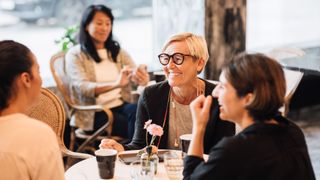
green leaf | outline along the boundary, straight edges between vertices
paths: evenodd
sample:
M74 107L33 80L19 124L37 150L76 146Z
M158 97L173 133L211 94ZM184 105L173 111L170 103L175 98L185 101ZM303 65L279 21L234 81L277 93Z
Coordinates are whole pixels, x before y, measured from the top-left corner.
M77 34L79 30L79 27L76 25L71 26L67 27L65 32L63 36L59 39L54 41L56 45L57 44L60 45L62 51L66 51L70 48L76 44L77 44L76 37Z

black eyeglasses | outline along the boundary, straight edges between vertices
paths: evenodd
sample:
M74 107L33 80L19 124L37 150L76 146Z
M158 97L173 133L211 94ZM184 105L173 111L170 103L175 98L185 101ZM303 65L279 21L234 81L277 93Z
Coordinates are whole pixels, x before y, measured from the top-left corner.
M175 53L171 55L164 53L162 53L158 55L159 60L162 65L166 65L169 64L170 60L171 57L172 59L174 63L174 64L179 65L183 64L184 60L185 55L186 56L190 56L193 57L192 55L179 53Z

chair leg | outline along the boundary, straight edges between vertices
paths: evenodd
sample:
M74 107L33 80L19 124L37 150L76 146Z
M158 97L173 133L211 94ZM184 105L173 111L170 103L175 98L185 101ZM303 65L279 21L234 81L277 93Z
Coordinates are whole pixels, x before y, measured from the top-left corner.
M100 135L105 131L108 126L110 126L110 123L108 122L101 127L93 134L89 137L91 138L87 138L79 147L77 151L80 152L82 152L86 146L93 143L99 135Z
M70 141L69 150L74 151L76 138L75 136L75 132L76 128L75 127L71 127L70 137Z
M70 138L69 149L70 151L74 151L75 147L75 143L76 139L75 134L75 129L76 129L75 127L71 127L70 132ZM65 160L65 170L66 170L74 164L74 159L70 157L67 156Z

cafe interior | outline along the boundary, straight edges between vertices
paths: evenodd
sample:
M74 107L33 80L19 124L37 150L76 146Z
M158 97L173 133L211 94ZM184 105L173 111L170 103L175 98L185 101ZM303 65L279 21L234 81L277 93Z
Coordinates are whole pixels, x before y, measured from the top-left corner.
M286 91L283 106L278 110L282 115L299 126L304 134L315 178L320 180L320 146L318 142L320 135L320 71L320 13L319 9L320 5L318 0L186 0L141 0L141 5L144 1L148 1L151 23L152 40L147 53L152 56L152 60L135 62L137 64L146 64L146 70L150 81L142 88L136 85L132 85L129 99L130 103L135 104L142 100L141 96L144 92L144 88L167 80L157 57L167 39L174 34L185 32L189 32L203 36L207 43L209 57L204 70L197 76L216 85L220 84L219 77L226 60L241 52L256 53L261 53L277 61L283 69L286 82ZM159 148L157 157L153 157L157 163L152 165L151 155L147 157L148 170L142 176L140 172L145 165L142 156L136 155L142 152L146 153L148 148L117 152L110 149L104 150L99 146L102 139L111 139L122 144L130 143L128 139L112 134L117 117L111 109L100 104L85 105L75 101L68 76L65 63L68 50L75 43L65 49L60 49L51 53L46 63L49 76L44 78L39 100L27 110L26 115L43 122L50 126L55 133L63 160L64 174L65 179L163 179L183 179L183 159L188 151L185 146L189 146L191 135L184 136L179 139L178 148L172 150ZM105 112L108 121L92 133L87 133L76 125L70 123L77 113L94 113L97 112ZM144 43L144 37L137 37L141 40L132 44ZM119 6L125 6L126 1L119 0ZM210 155L204 154L205 161L210 160ZM235 129L236 134L242 132L236 125ZM108 1L98 1L108 7ZM134 51L128 51L130 55L135 58ZM134 34L129 27L125 32ZM7 39L0 35L0 41ZM132 9L136 8L132 1ZM78 34L76 30L70 33ZM83 1L77 1L73 3L80 3ZM116 17L114 24L118 23Z

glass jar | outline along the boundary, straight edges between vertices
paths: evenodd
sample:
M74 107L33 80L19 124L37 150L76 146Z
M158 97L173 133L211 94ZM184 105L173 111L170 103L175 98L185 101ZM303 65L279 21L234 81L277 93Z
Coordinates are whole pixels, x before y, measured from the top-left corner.
M151 153L146 152L141 155L142 169L143 167L145 171L154 171L154 174L157 174L157 169L159 161L159 158L157 154L153 153L149 152Z

